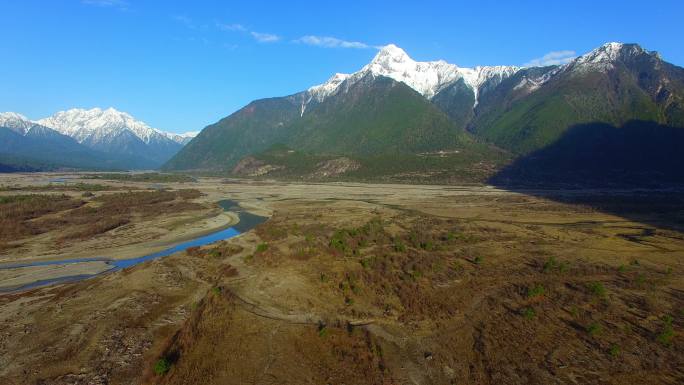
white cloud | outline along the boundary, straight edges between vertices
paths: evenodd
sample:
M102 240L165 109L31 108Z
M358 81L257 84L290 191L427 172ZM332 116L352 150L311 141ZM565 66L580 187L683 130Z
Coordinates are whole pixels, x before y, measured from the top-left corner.
M128 10L128 2L121 0L81 0L81 4L103 7L107 7L116 8L122 10Z
M263 43L271 43L276 42L281 40L281 36L275 34L258 32L250 30L242 24L236 23L228 24L224 23L216 22L216 26L219 30L226 31L240 32L248 34L253 37L257 41Z
M565 64L573 60L576 56L576 52L572 50L562 50L558 51L554 51L550 52L539 58L535 58L524 64L525 67L535 67L555 65Z
M327 48L351 48L362 49L373 48L373 47L365 43L354 41L348 41L340 39L334 37L324 36L307 35L300 38L293 42L309 45Z
M255 39L259 42L266 43L276 42L280 40L280 36L274 34L251 31L250 33L254 39Z
M248 29L241 24L230 24L216 23L217 28L224 31L235 31L246 32L247 30Z

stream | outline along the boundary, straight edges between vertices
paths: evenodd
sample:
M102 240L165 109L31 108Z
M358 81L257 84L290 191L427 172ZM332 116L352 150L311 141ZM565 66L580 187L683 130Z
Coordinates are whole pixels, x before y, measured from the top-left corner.
M97 273L65 276L42 280L38 280L18 287L0 288L0 293L20 291L53 284L78 281L113 272L145 262L163 257L195 247L207 245L219 241L229 239L245 232L266 221L267 217L259 216L245 211L233 200L222 200L217 203L225 211L231 211L237 214L239 218L238 223L231 227L221 230L183 242L158 252L138 257L126 259L116 259L104 257L72 259L53 261L42 261L4 265L0 266L0 270L14 269L44 266L64 265L91 262L104 262L111 267L107 270Z

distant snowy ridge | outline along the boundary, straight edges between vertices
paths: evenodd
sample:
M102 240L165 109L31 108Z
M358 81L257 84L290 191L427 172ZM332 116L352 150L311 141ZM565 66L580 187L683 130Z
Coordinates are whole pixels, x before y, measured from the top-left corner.
M64 111L60 111L50 117L38 120L38 124L52 128L61 133L69 136L81 143L87 139L95 142L125 130L129 131L146 144L159 140L168 139L180 144L186 144L192 133L184 134L177 134L165 132L151 127L145 123L134 118L130 114L111 108L105 109L95 108L87 110L77 108Z

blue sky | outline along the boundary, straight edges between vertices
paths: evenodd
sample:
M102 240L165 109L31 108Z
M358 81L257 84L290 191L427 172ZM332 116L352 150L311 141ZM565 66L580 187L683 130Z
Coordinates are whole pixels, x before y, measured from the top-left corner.
M324 81L335 72L354 72L373 58L377 46L395 42L417 61L443 59L460 66L508 64L513 65L559 61L588 51L608 41L635 42L650 50L659 51L665 60L684 66L683 27L684 1L481 1L245 1L35 0L0 0L3 29L0 39L0 85L0 111L15 111L36 119L73 107L116 107L158 128L174 132L195 131L237 110L253 99L291 94Z

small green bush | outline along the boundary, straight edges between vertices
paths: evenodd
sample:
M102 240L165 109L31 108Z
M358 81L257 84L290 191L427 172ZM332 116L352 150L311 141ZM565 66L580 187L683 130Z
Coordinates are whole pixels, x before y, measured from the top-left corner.
M549 272L557 266L557 261L556 263L555 257L550 257L544 264L542 269L544 273L548 273Z
M587 329L586 329L590 336L594 337L601 333L602 332L602 328L599 323L594 322L589 325L588 325Z
M154 366L154 370L155 374L160 375L160 376L165 374L170 370L171 366L171 364L167 358L163 357L156 361L156 362Z
M527 288L527 298L532 298L541 296L545 294L545 288L541 285L536 285L531 288Z
M478 265L482 263L483 261L483 257L480 256L476 256L473 260L474 263Z
M617 357L620 353L620 349L619 346L615 345L612 345L609 350L609 354L613 357Z
M524 309L523 309L521 314L525 319L529 320L533 319L536 315L536 313L533 308L526 308Z
M267 243L259 243L261 244L257 245L256 252L260 253L265 252L268 248L269 247Z
M673 321L673 317L669 315L665 315L662 320L664 324L663 328L661 332L657 337L658 342L662 343L664 345L670 345L674 336Z
M593 282L588 285L590 292L594 295L598 297L604 297L606 294L606 290L604 286L601 282Z
M394 246L394 250L397 252L405 252L406 250L406 246L400 241L395 241Z

